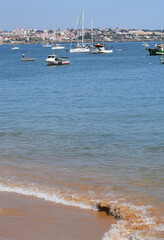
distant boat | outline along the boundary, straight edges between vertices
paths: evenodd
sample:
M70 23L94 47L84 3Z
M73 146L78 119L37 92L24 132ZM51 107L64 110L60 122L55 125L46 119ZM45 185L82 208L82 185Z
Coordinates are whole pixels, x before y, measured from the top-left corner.
M52 44L48 43L45 43L41 45L44 47L52 47Z
M114 51L112 49L108 49L104 44L98 44L100 43L96 44L92 47L90 49L91 53L94 54L111 53Z
M69 53L86 53L90 52L90 50L88 46L84 44L84 11L82 11L81 19L82 19L81 33L82 37L82 42L83 43L79 44L79 30L78 28L80 24L80 20L77 27L77 44L75 48L73 48L71 47L69 51L71 52Z
M24 52L22 55L21 61L24 62L31 61L35 61L35 58L31 58L27 57L24 56Z
M92 23L92 43L90 47L90 53L93 54L97 54L108 53L112 53L113 51L113 50L108 48L108 47L103 44L98 43L94 45L93 42L93 20Z
M147 43L143 43L142 46L147 47L149 47L149 44Z
M35 58L31 58L27 57L23 59L23 58L20 60L24 62L29 61L35 61Z
M65 49L65 46L63 46L60 44L56 44L52 46L52 50L60 50Z
M70 52L71 53L89 53L90 51L89 47L87 46L76 46L76 47L72 49L71 47Z
M12 50L17 50L21 48L19 47L16 46L12 47Z
M56 57L56 55L54 55L54 52L51 56L50 54L45 61L45 62L47 66L60 65L65 65L70 64L70 59L69 61L68 57Z
M99 49L98 48L94 46L90 46L90 53L93 54L99 54Z

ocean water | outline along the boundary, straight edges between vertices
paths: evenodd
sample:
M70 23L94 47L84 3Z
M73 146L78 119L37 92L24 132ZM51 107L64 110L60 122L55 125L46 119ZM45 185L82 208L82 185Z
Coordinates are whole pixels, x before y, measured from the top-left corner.
M0 185L0 191L16 192L26 195L31 195L58 203L97 210L104 206L118 221L104 235L103 239L164 239L164 233L164 87L164 66L160 63L159 56L149 56L141 43L109 43L108 45L113 47L113 53L100 55L72 53L60 50L56 51L57 55L70 57L71 65L50 67L45 66L44 60L51 52L51 48L44 48L40 45L21 45L19 50L11 50L11 46L0 46ZM25 56L37 58L34 62L20 62L23 51ZM115 51L119 47L122 51Z

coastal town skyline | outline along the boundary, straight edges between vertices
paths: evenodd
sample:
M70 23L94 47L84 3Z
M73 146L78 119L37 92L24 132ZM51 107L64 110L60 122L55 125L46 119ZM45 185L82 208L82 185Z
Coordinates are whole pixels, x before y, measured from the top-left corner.
M155 1L153 0L138 1L124 0L110 0L112 1L102 0L100 5L100 2L96 0L94 1L77 1L73 0L69 1L63 0L62 2L50 0L47 4L44 0L37 1L32 2L31 0L27 1L15 0L16 1L7 0L0 3L1 14L0 15L0 30L6 30L10 31L14 29L22 28L33 29L59 29L75 28L77 23L77 17L83 9L85 13L85 23L84 21L85 28L91 28L91 20L93 20L95 28L118 28L141 29L149 29L153 30L158 29L163 29L162 9L164 8L164 1L160 0ZM154 11L155 5L158 6L158 14Z
M41 44L47 42L51 43L58 42L68 43L77 41L77 29L53 30L29 29L20 28L10 31L0 31L0 45L13 44ZM130 42L147 41L151 42L154 41L158 42L159 41L163 41L164 37L164 31L158 30L142 30L122 28L107 28L105 29L102 28L84 29L84 40L88 43L92 41L97 42ZM82 41L82 31L79 31L79 41ZM93 33L93 38L92 36Z

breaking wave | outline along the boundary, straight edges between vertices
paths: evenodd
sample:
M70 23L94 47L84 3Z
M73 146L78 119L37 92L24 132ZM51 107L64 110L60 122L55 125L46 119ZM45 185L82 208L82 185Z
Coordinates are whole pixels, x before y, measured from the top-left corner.
M95 211L102 211L106 212L106 214L111 216L117 220L117 223L112 225L108 232L103 235L103 240L151 240L163 239L159 237L161 237L163 233L164 228L163 224L158 225L155 217L149 217L149 211L151 208L151 206L136 206L132 204L124 203L119 203L119 200L115 201L109 199L105 200L101 200L96 197L93 192L88 193L87 195L85 194L74 193L73 191L69 191L62 189L51 188L38 186L37 184L19 183L13 183L10 181L1 181L0 186L0 192L12 192L29 196L33 196L47 201L51 201L59 204L63 204L68 206L72 206L79 207L83 209L91 209Z

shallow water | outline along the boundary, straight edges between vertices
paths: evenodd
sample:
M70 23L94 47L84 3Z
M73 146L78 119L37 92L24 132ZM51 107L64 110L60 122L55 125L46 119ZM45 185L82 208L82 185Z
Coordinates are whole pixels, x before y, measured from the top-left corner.
M10 46L0 46L0 147L1 178L0 183L1 191L12 191L35 196L69 205L95 209L99 202L110 205L113 212L118 212L113 209L120 209L121 220L116 227L106 234L106 239L114 239L114 233L117 239L126 239L132 235L139 239L161 239L164 235L162 229L164 208L163 204L164 194L163 188L164 182L164 126L163 122L164 116L164 83L163 78L164 66L160 64L159 56L148 56L146 51L140 43L111 43L114 50L113 54L100 55L82 54L72 54L62 51L57 51L60 55L69 56L71 64L67 66L46 67L44 63L46 56L52 52L49 48L44 48L40 45L22 45L19 50L12 51ZM22 51L27 56L36 58L36 62L20 62ZM121 48L120 52L115 51L116 48ZM136 229L131 229L132 225L136 225ZM136 219L143 219L138 223Z

